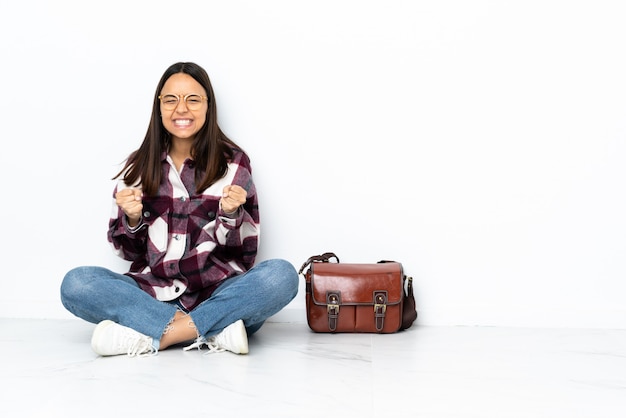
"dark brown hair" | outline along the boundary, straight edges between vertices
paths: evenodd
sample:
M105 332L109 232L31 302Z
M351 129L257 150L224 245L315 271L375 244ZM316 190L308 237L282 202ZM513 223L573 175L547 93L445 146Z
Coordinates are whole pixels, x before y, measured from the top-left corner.
M208 98L208 106L205 123L196 135L191 150L191 157L195 160L196 193L200 193L226 174L228 161L233 158L233 148L240 149L237 145L224 134L217 123L217 112L214 93L209 77L205 70L197 64L189 62L180 62L170 66L164 73L157 86L153 101L153 108L147 132L143 141L139 148L130 154L123 168L113 179L119 178L123 173L123 181L130 187L140 181L144 195L155 196L162 180L161 156L163 151L167 151L170 144L171 135L163 126L160 113L160 101L158 97L166 81L174 74L182 73L190 75L206 90Z

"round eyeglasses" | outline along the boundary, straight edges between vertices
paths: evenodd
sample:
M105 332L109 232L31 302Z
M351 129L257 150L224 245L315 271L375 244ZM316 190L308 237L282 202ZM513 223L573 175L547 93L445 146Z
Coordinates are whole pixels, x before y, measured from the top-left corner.
M196 94L178 95L172 94L167 94L158 96L161 102L161 104L165 110L173 110L177 108L181 98L182 98L185 103L186 107L190 110L197 110L201 108L203 100L208 100L207 96L203 96Z

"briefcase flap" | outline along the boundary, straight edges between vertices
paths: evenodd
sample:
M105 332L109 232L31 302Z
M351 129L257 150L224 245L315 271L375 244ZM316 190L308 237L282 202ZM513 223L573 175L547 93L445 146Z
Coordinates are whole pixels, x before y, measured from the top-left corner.
M327 305L327 294L339 292L339 305L375 305L375 293L386 292L386 305L395 305L401 303L403 296L403 279L402 264L395 262L390 262L371 264L360 264L321 262L316 262L311 265L310 283L312 300L317 305Z

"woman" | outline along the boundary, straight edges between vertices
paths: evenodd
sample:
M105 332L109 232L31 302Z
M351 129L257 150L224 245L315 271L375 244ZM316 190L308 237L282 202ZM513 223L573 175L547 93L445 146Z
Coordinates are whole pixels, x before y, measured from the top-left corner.
M209 77L203 68L194 63L182 62L170 66L162 76L155 93L152 114L146 136L139 148L130 155L122 169L114 178L119 181L114 191L114 209L109 224L108 239L118 255L132 262L128 273L120 274L101 267L88 266L75 268L67 273L61 286L62 304L73 314L96 325L90 345L98 355L149 355L177 344L194 342L184 349L208 347L212 351L229 351L240 354L248 353L248 335L257 331L268 317L275 314L295 297L298 287L298 276L294 267L284 260L274 259L255 264L258 246L259 228L258 198L251 174L250 162L246 153L225 135L218 126L215 99Z

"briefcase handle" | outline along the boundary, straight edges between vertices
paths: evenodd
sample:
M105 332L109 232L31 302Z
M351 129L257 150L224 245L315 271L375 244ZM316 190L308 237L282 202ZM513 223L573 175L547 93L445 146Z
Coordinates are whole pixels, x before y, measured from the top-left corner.
M330 258L335 258L337 263L339 263L340 262L338 257L332 252L327 252L320 255L316 255L309 257L309 258L301 267L298 274L302 274L305 268L309 265L314 262L329 262Z

